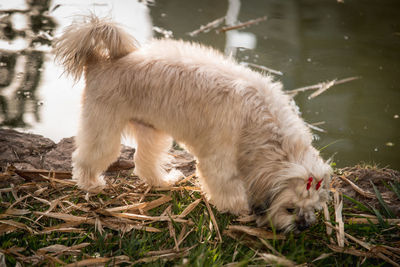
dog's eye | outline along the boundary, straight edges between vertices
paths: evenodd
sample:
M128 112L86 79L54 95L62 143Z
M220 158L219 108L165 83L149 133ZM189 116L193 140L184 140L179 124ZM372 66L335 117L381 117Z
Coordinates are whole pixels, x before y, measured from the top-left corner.
M293 214L295 210L294 208L287 208L286 211L291 214Z

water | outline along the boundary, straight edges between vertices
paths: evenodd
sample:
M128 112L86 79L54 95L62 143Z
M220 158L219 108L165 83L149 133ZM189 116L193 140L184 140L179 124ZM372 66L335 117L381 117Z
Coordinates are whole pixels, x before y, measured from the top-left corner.
M399 153L400 147L400 2L396 0L375 1L371 0L359 1L345 0L343 5L333 0L284 1L280 0L222 1L171 0L167 1L103 0L81 1L16 1L0 0L0 125L44 135L56 141L76 134L80 102L80 96L83 86L82 82L74 83L71 78L62 75L62 68L54 63L50 45L53 37L58 35L64 27L70 24L76 14L86 14L91 11L99 15L111 16L126 27L140 42L167 34L172 34L174 38L196 41L212 46L227 54L233 54L239 61L261 65L282 72L282 76L275 76L283 82L285 89L289 90L330 80L358 76L362 79L333 87L326 92L311 100L307 99L311 92L300 93L295 99L305 120L309 123L325 122L319 126L327 133L314 131L316 139L315 144L327 158L333 155L338 167L364 162L400 169ZM226 16L226 22L234 24L265 16L268 20L247 28L218 33L214 30L191 37L188 33L218 18Z

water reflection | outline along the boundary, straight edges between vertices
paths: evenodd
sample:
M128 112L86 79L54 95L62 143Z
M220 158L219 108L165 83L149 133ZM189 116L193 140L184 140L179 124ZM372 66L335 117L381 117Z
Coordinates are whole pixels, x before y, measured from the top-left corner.
M236 52L238 48L242 48L253 49L256 47L256 38L254 34L249 32L242 31L236 30L233 30L226 32L226 38L225 55L229 55L236 56ZM228 0L228 8L226 16L226 25L230 26L238 24L238 18L239 16L241 3L240 0Z
M37 96L37 89L40 82L42 67L44 59L44 53L34 48L41 45L50 45L53 32L56 25L53 19L47 15L50 2L49 0L36 0L32 1L28 1L26 9L8 9L0 11L1 38L3 42L7 42L9 49L0 49L1 54L0 59L0 126L17 127L27 127L32 126L26 122L27 114L31 114L35 122L40 122L40 101ZM18 50L11 50L17 42L26 44Z
M123 25L126 30L142 43L152 38L152 24L148 7L144 4L134 0L89 0L85 1L75 0L32 1L28 0L0 0L0 108L0 126L15 128L21 131L26 131L41 134L52 139L57 142L62 138L72 136L76 134L80 108L80 98L84 85L83 81L75 83L71 78L63 74L63 68L55 63L51 50L51 40L57 36L76 19L83 15L93 13L99 16L107 16Z
M84 85L82 81L74 84L71 78L62 75L63 69L53 62L50 45L52 37L58 35L77 15L92 12L98 15L111 17L124 27L143 44L154 35L158 37L172 33L174 38L197 42L209 45L227 54L232 54L238 61L262 65L283 72L283 76L278 77L288 90L325 81L354 76L363 76L361 80L335 87L312 101L307 99L307 94L298 95L295 99L306 121L310 123L325 121L322 126L328 133L316 133L321 137L315 144L320 148L330 145L323 151L327 158L337 152L336 162L341 166L353 164L361 161L376 162L400 169L400 92L398 83L400 67L400 22L398 14L400 4L399 0L386 0L382 3L376 0L350 1L340 4L333 0L286 1L274 0L254 0L250 1L232 0L217 1L213 0L170 0L166 1L136 0L41 0L0 0L0 74L0 126L17 128L44 135L56 141L64 137L75 135L79 116L80 95ZM187 34L219 18L225 17L225 24L229 25L247 21L268 15L268 20L250 27L216 34L215 29L192 36Z

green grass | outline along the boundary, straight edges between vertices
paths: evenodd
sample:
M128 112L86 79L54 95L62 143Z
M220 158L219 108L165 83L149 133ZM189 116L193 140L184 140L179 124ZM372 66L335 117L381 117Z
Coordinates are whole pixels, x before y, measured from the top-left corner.
M319 222L310 229L297 235L292 233L287 235L285 240L265 240L273 249L273 251L256 237L238 233L234 239L223 233L229 224L238 224L232 215L219 213L212 207L223 239L220 243L205 203L201 202L186 218L192 221L193 225L187 225L173 221L170 223L177 238L183 231L190 232L179 246L181 251L173 251L175 244L174 238L170 236L168 222L153 222L147 225L161 229L160 233L152 233L141 230L133 230L126 232L114 230L104 227L102 232L97 231L94 225L82 224L76 227L85 230L81 233L53 232L46 234L31 234L27 231L19 228L0 234L0 252L5 255L6 266L13 266L18 262L27 265L46 266L50 265L61 266L57 259L65 263L72 263L94 257L110 258L107 266L114 266L113 260L124 255L127 262L119 264L124 267L134 263L138 266L221 266L233 263L237 266L257 265L264 266L267 262L261 257L262 253L283 255L287 259L298 264L307 264L313 266L387 266L387 262L375 256L374 252L370 252L368 257L333 252L327 245L336 243L336 235L328 236L323 221L323 215L319 214ZM379 224L345 224L345 232L373 246L385 245L398 248L400 243L399 225L390 225L385 219L395 217L385 204L379 191L375 188L375 192L381 205L377 209L347 196L343 196L350 201L343 208L344 217L348 218L356 213L375 215L379 219ZM148 215L159 216L171 205L171 214L179 214L196 199L201 198L199 192L185 191L165 192L171 196L173 200L149 211ZM1 221L11 220L25 224L36 231L65 222L61 220L43 217L35 223L39 216L32 213L22 216L0 216ZM84 194L79 193L72 187L63 187L60 192L67 191L70 195L65 198L76 205L84 204L93 209L88 214L92 215L100 203L111 200L112 196L100 194L91 197L89 205L84 198ZM86 243L91 244L73 252L54 254L50 252L41 252L39 249L58 244L70 247ZM46 211L48 206L30 197L15 206L16 210L24 208L33 211ZM0 214L4 214L8 206L16 201L11 192L1 193ZM369 251L350 240L346 247L355 249L364 253ZM47 200L51 201L61 196L57 193L47 196ZM154 257L154 251L170 251L162 254L161 258ZM331 223L334 224L334 210L330 204ZM84 216L84 212L76 210L70 214ZM156 200L157 196L149 196L144 201ZM399 262L400 257L392 256L391 260ZM388 187L394 190L399 189L392 183ZM22 190L18 192L19 197L27 193ZM312 262L317 258L325 254L325 258ZM62 208L57 207L57 212L61 212ZM247 226L255 226L252 222ZM99 218L104 218L98 214Z

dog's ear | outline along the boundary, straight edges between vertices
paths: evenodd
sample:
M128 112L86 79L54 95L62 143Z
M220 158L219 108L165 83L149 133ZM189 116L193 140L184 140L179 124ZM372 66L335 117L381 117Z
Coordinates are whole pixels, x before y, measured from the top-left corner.
M255 215L259 216L265 214L269 208L272 203L273 199L273 195L271 194L267 194L263 202L255 204L252 205L252 210Z

